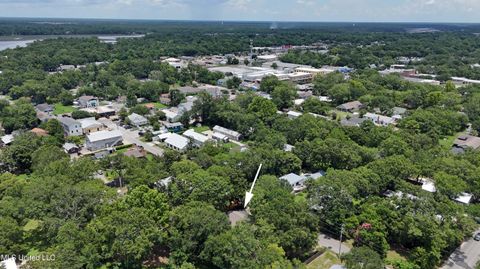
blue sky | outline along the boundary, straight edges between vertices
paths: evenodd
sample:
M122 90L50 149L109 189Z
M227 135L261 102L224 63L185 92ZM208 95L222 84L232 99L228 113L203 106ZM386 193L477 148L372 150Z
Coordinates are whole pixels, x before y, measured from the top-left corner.
M218 20L249 20L272 21L352 21L359 22L363 21L380 22L480 22L480 0L0 0L0 17L49 17L72 18L106 18L139 19Z

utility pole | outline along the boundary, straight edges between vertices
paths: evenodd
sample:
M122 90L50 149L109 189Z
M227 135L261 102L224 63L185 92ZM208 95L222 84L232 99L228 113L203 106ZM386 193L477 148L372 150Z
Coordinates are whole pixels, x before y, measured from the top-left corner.
M339 250L338 254L340 258L341 256L341 251L342 243L344 228L344 224L341 225L340 236Z

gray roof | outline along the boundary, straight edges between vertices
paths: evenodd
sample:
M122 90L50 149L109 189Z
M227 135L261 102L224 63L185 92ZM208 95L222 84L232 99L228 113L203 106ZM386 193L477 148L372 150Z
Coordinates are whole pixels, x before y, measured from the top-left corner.
M44 103L42 104L38 104L36 107L37 110L44 112L49 112L54 110L53 106L52 106L48 104Z
M338 106L338 108L345 109L345 110L349 110L358 109L362 107L364 105L359 101L354 101L346 103Z
M57 119L64 125L70 126L75 125L79 125L79 126L81 125L80 122L72 118L68 117L58 117Z
M235 137L240 137L241 135L240 133L223 127L216 125L213 129L213 131L229 135Z
M66 151L70 151L72 149L79 148L76 144L70 143L65 143L63 146L63 147Z
M304 175L309 178L311 178L315 180L321 177L325 176L326 172L325 174L325 171L319 170L321 171L318 171L314 173L310 174L309 174Z
M467 148L478 149L480 148L480 137L473 136L469 135L460 135L454 142L454 146L459 147L465 149Z
M360 126L364 121L369 120L366 118L352 117L349 119L345 118L340 121L342 122L340 122L342 126Z
M138 114L134 113L132 113L132 114L128 116L128 118L131 122L135 123L144 122L148 120L144 117Z
M207 136L196 132L192 129L189 129L183 133L183 135L196 141L203 143L207 142L207 141L211 139Z
M2 136L1 139L2 143L6 145L7 145L13 142L14 140L14 135L10 134L8 135Z
M305 180L305 178L304 176L300 176L294 173L290 173L290 174L285 175L281 177L280 178L280 179L288 181L288 182L290 185L294 185L303 180Z
M80 101L85 102L92 100L96 100L98 98L94 96L89 96L83 95L85 96L81 96L77 99Z
M89 128L97 126L102 126L104 125L93 118L83 118L85 119L80 119L78 120L83 128Z
M407 109L400 107L394 107L393 110L393 115L402 115L406 113L407 111Z
M121 132L117 130L113 130L115 131L101 131L97 132L87 135L87 137L88 141L93 142L101 141L109 139L117 138L120 139L123 137Z
M165 143L174 146L175 148L182 149L183 149L187 147L189 142L189 139L183 136L173 133L171 133L167 139L166 138Z

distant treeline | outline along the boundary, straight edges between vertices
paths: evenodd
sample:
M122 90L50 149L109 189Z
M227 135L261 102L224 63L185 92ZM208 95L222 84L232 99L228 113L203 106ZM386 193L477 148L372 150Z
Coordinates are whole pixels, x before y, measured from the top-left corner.
M271 31L320 32L338 33L343 32L367 33L378 32L418 32L434 30L438 31L459 32L476 33L480 32L480 24L438 24L416 23L348 23L344 22L328 23L302 22L260 22L206 21L181 21L147 20L118 20L84 19L54 19L32 18L0 18L0 36L19 35L50 35L81 34L121 34L144 33L172 33L180 31L190 31L199 33L212 32L220 33L230 32L263 33Z

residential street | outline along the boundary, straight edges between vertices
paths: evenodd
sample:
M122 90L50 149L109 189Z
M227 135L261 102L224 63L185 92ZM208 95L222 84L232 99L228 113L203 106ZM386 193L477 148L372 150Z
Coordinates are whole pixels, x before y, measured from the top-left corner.
M322 233L320 233L318 237L318 244L331 250L336 253L338 253L340 241L336 239L329 237L329 236ZM350 247L342 243L341 254L345 254L349 252L350 252Z
M445 263L441 269L474 269L476 264L480 259L480 242L473 240L473 237L472 237L453 252L449 258ZM480 232L479 228L474 234Z

